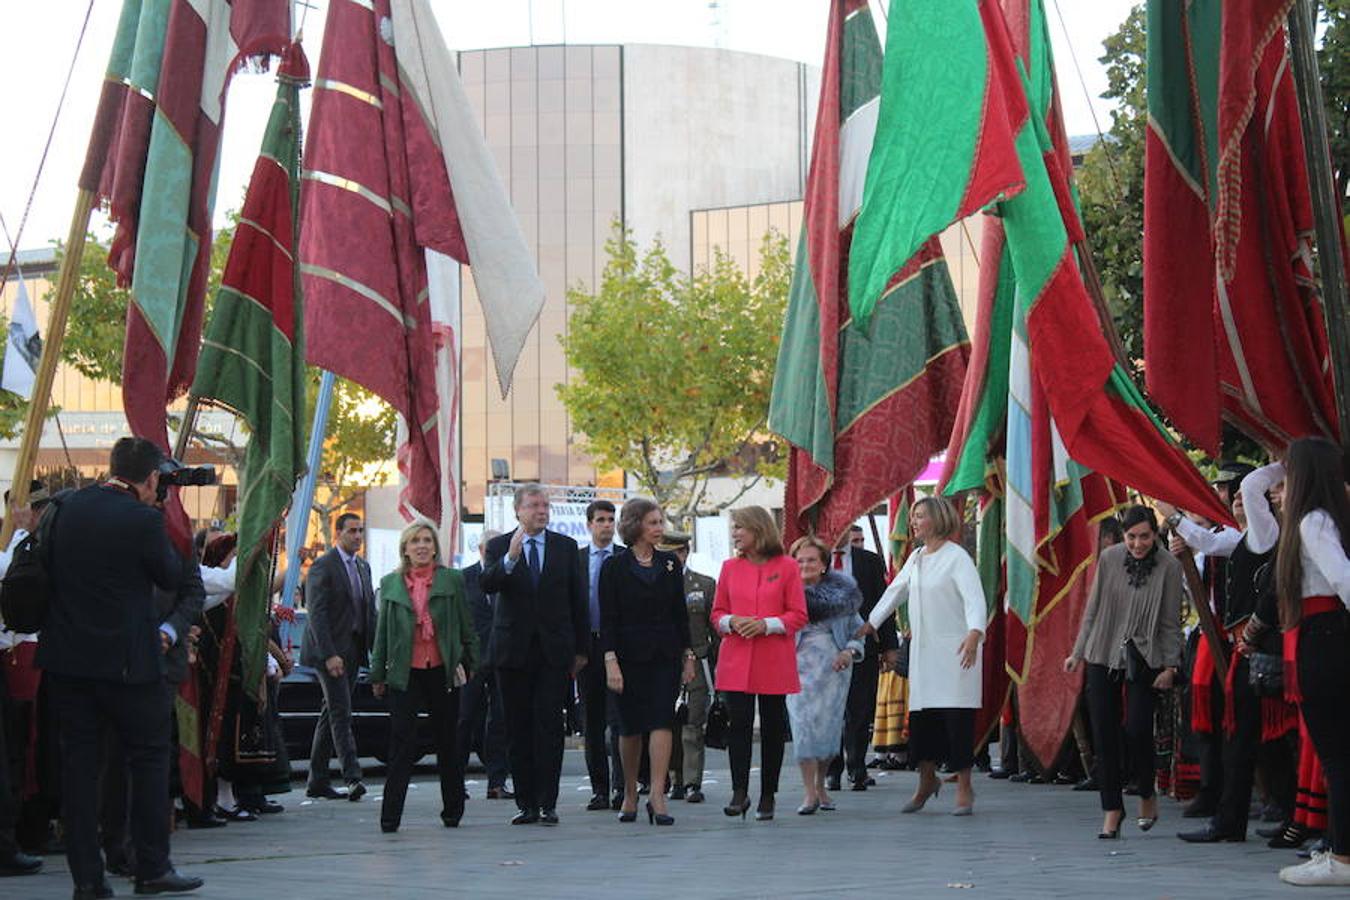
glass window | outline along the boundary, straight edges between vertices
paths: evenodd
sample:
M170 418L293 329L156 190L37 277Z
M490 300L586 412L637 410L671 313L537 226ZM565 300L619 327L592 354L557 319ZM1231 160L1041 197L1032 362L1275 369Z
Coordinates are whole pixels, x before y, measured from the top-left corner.
M562 79L564 75L564 48L560 46L543 46L536 49L537 55L538 76L540 80L552 79Z
M511 79L518 81L534 81L537 77L538 64L536 49L531 47L510 48L510 59Z
M507 49L494 49L485 51L485 82L504 82L509 80L511 75L511 51Z

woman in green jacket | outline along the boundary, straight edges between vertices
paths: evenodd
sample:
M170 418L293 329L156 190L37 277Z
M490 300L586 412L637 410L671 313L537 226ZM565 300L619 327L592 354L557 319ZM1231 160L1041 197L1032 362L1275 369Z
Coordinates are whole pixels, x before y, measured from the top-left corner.
M400 568L381 579L379 590L379 614L369 673L376 697L388 695L390 712L390 749L380 822L383 833L393 833L399 828L411 770L418 755L417 718L420 709L427 709L434 729L442 802L441 820L446 827L458 827L464 808L464 773L455 742L460 690L478 663L478 647L461 571L441 565L438 539L433 524L419 519L404 529L399 538Z

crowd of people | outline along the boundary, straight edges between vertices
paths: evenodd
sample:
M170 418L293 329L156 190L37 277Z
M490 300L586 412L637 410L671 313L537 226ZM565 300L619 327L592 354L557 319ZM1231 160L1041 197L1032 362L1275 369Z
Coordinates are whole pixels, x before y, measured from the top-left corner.
M516 529L482 535L479 563L454 569L432 523L415 520L399 534L399 567L376 582L361 552L365 523L349 512L337 518L335 545L309 565L302 591L307 616L300 662L314 670L323 699L310 750L307 797L359 803L367 792L352 720L358 670L389 709L389 745L379 824L385 834L400 829L424 711L439 773L441 823L455 829L465 813L465 767L475 751L487 770L486 798L515 801L510 825L556 826L568 707L579 700L592 812L617 812L619 823L676 824L670 801L704 802L705 746L725 743L732 777L726 816L772 821L788 741L801 772L800 816L836 810L835 790L867 790L874 763L918 769L915 792L898 812L922 811L953 781L952 816L975 814L974 772L988 757L976 714L985 704L983 646L989 605L955 505L943 497L922 497L909 512L915 547L888 582L883 558L862 548L858 529L831 543L807 535L786 548L771 513L753 505L731 511L733 553L716 580L686 569L691 537L668 529L663 509L647 498L589 504L587 547L549 528L549 494L528 484L515 494ZM1184 815L1208 821L1177 836L1189 842L1245 841L1254 783L1281 819L1267 835L1273 847L1310 847L1309 861L1280 870L1289 884L1350 884L1350 574L1350 510L1340 447L1317 438L1295 441L1281 464L1225 466L1217 485L1240 528L1220 527L1164 504L1134 506L1105 521L1089 598L1065 671L1083 673L1084 695L1062 753L1043 767L1016 740L1016 704L1006 706L1003 751L991 777L1074 783L1101 794L1101 840L1118 840L1126 826L1124 795L1138 795L1137 827L1147 832L1159 822L1159 790L1195 791ZM292 664L274 634L263 684L245 686L229 598L234 589L234 536L206 530L190 551L176 545L159 510L164 454L143 439L117 442L104 482L60 495L48 550L53 598L40 635L5 634L5 719L0 742L0 876L38 872L42 853L63 847L78 897L110 897L109 873L134 877L137 893L189 892L203 881L175 870L169 848L174 794L187 826L208 828L279 812L290 772L276 707L280 679ZM1198 776L1160 782L1158 746L1166 735L1175 756L1195 756ZM30 509L10 511L23 536L52 498L35 482ZM187 695L197 698L196 725L171 714ZM757 724L760 751L757 794L750 783Z

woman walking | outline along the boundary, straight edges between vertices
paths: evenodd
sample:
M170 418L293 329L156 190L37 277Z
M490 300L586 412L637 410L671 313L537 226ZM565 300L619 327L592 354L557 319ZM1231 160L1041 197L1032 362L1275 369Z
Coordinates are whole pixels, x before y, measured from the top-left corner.
M826 777L830 762L838 753L853 664L863 658L864 643L852 635L864 623L858 612L862 599L858 585L847 575L827 569L831 549L817 537L809 536L796 540L791 549L804 585L808 624L796 633L796 648L800 693L787 696L787 707L793 738L794 754L801 770L805 799L796 811L803 816L836 808L826 789Z
M964 548L950 538L959 533L961 520L954 506L943 497L925 497L913 504L910 529L923 546L911 555L877 604L860 633L877 628L899 605L907 603L911 636L909 674L909 758L918 763L920 778L915 794L900 812L915 813L942 787L936 769L943 760L958 776L955 816L972 815L974 798L971 777L974 749L974 719L982 701L981 647L987 615L982 586L974 562Z
M1140 796L1139 827L1146 832L1157 822L1158 810L1155 783L1153 731L1155 692L1172 688L1182 651L1180 616L1182 593L1181 565L1171 554L1160 550L1155 514L1150 508L1137 505L1127 510L1123 518L1124 542L1107 548L1100 555L1091 592L1074 649L1064 663L1065 672L1073 672L1086 661L1086 686L1096 759L1096 773L1104 818L1099 839L1118 839L1124 815L1121 762L1122 681L1124 685L1124 737Z
M1286 695L1298 703L1303 722L1319 759L1327 787L1331 844L1329 853L1315 854L1309 862L1280 870L1281 881L1301 886L1350 885L1350 719L1345 712L1350 693L1350 536L1350 500L1347 496L1345 458L1339 446L1324 438L1303 438L1291 443L1285 461L1284 517L1276 557L1276 579L1280 623L1284 633Z
M716 675L716 689L724 693L729 717L728 748L733 790L731 801L724 809L725 815L744 817L750 806L748 793L755 709L758 704L761 742L760 794L755 817L760 821L773 819L787 726L785 696L799 692L794 635L807 621L804 594L797 563L784 554L779 532L770 514L760 506L733 509L731 535L737 556L723 563L711 619L723 637Z
M675 823L667 808L666 782L672 747L676 700L681 686L693 679L695 658L692 652L688 614L685 608L682 567L675 554L655 549L664 536L664 517L660 507L649 499L634 498L623 504L617 531L628 552L608 558L600 570L598 589L601 621L600 643L604 658L607 687L617 695L621 757L624 777L624 795L619 817L620 822L635 822L638 802L638 777L644 741L646 737L652 778L646 809L649 823L666 826Z
M375 697L390 697L390 751L380 822L382 832L394 833L400 825L410 774L418 754L417 719L420 709L428 710L434 733L442 802L441 819L446 827L458 827L464 808L464 773L455 741L460 691L478 664L478 647L461 572L441 565L437 533L429 521L417 520L405 528L399 537L400 568L382 578L379 588L379 612L369 674Z

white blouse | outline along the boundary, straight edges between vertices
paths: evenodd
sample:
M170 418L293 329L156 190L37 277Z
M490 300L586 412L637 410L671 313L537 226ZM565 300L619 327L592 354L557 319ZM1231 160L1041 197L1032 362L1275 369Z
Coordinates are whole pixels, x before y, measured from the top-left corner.
M1302 577L1302 593L1304 597L1317 596L1336 596L1350 609L1350 560L1344 551L1338 527L1329 514L1320 508L1306 514L1300 522Z
M869 621L876 629L902 604L907 604L910 624L909 709L916 710L939 708L979 708L982 704L982 648L978 649L975 664L969 669L961 668L958 650L969 631L984 632L987 620L987 607L978 571L969 554L959 545L948 541L932 552L922 549L913 553L869 614Z

